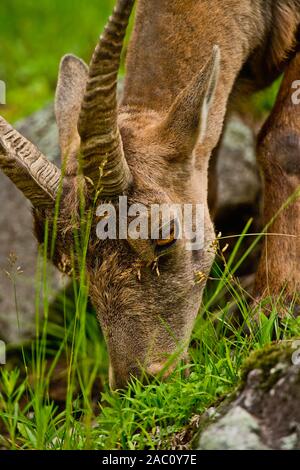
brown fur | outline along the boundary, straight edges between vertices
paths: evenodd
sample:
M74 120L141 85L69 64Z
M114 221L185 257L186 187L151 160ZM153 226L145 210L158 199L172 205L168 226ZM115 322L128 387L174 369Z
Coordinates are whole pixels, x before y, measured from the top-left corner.
M226 112L240 93L263 87L279 75L294 52L300 20L300 0L139 0L134 31L128 52L125 90L119 111L118 122L125 155L132 179L127 192L129 203L140 202L149 206L153 203L202 203L205 208L205 247L197 252L187 252L180 239L173 250L156 260L155 254L143 242L117 241L101 242L96 238L94 218L87 258L90 293L106 338L110 356L110 382L112 387L121 387L126 384L131 374L139 375L141 366L150 373L159 373L168 357L178 348L183 355L187 349L193 325L201 303L202 292L214 258L211 246L214 239L214 231L207 203L209 159L221 136ZM71 171L65 180L54 261L59 267L69 267L73 243L72 227L78 220L78 181L83 188L88 206L90 193L87 186ZM68 115L78 109L60 89L57 110L61 137L74 135L78 147L78 139L74 116ZM285 182L289 188L283 195L289 194L294 176L281 169L277 170L277 177L271 168L271 187L278 188ZM35 214L38 239L43 242L43 221L46 216L51 222L52 212L39 210ZM75 89L71 96L82 97L82 72L74 81ZM212 53L214 45L218 45L221 52L221 62ZM195 284L195 273L201 271L203 283ZM290 213L282 222L285 226L294 214ZM200 143L198 136L205 131L205 137ZM62 108L68 111L61 122ZM202 110L208 110L207 120ZM62 146L70 145L68 139ZM147 251L147 263L144 255Z
M274 221L268 228L269 235L265 239L264 247L256 279L255 294L261 298L267 296L278 297L280 295L283 301L300 303L300 186L300 105L293 104L292 97L293 92L292 83L300 78L300 53L298 53L288 67L273 111L261 132L258 148L258 159L263 171L264 179L265 208L264 217L266 225L275 217ZM294 197L287 207L282 209L290 197Z

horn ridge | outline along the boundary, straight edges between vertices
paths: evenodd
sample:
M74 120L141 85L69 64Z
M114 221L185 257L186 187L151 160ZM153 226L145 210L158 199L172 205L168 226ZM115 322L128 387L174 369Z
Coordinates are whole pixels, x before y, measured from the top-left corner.
M123 44L131 12L134 4L134 0L118 0L115 8L95 49L89 68L89 75L80 113L78 128L81 139L81 166L83 174L93 182L96 191L99 185L100 177L100 170L102 167L101 187L103 196L121 194L127 189L131 179L130 171L124 154L122 141L118 126L117 82ZM107 166L108 172L104 171Z

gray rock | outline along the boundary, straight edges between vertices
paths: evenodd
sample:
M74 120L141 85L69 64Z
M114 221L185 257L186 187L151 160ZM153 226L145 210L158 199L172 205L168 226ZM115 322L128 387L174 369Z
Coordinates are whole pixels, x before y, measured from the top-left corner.
M42 152L52 161L60 165L60 154L58 142L58 132L54 115L54 109L53 105L49 105L49 106L35 113L29 117L16 123L15 127L26 137L37 145Z
M0 172L0 198L2 202L0 214L0 339L13 344L29 336L34 330L33 324L35 316L36 284L37 246L33 233L31 210L30 204L4 174ZM16 124L17 129L30 140L37 144L40 149L52 160L59 164L59 155L57 131L54 119L53 107L51 106ZM50 292L54 298L60 287L60 277L55 268L50 268L49 281Z
M242 376L242 383L234 394L218 407L216 415L211 419L207 419L196 441L196 447L201 450L206 449L237 449L241 450L278 449L287 450L300 449L300 366L293 364L292 359L294 351L289 342L283 342L278 344L274 344L252 354L244 368Z
M237 116L233 116L227 125L220 152L217 165L218 185L218 192L217 213L225 213L228 209L232 212L236 208L256 205L260 196L261 188L261 182L256 162L256 138L253 131Z
M208 427L201 435L199 443L199 450L265 450L268 448L261 442L259 434L260 428L256 419L244 409L239 406L233 408L215 424Z

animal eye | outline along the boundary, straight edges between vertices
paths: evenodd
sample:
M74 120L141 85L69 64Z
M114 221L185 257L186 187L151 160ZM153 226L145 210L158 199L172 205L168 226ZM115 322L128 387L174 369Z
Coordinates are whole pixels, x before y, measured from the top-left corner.
M178 234L178 228L177 223L176 221L172 221L171 225L169 227L169 232L167 237L163 237L163 236L159 239L155 240L155 249L158 254L167 250L171 248L177 242ZM163 230L161 230L161 235L163 235Z

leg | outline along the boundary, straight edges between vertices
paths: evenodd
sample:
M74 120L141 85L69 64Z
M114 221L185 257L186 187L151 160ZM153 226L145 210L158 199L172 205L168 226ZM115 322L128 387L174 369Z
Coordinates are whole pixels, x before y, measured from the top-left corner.
M271 296L275 299L282 293L285 301L296 300L299 304L300 288L300 137L300 104L296 104L296 89L291 87L295 81L300 79L300 53L298 53L288 66L275 107L260 136L258 148L258 160L263 171L264 179L264 219L265 225L272 221L267 230L268 234L264 241L263 251L256 278L255 287L255 294L258 299ZM289 204L285 208L281 208L290 200Z

